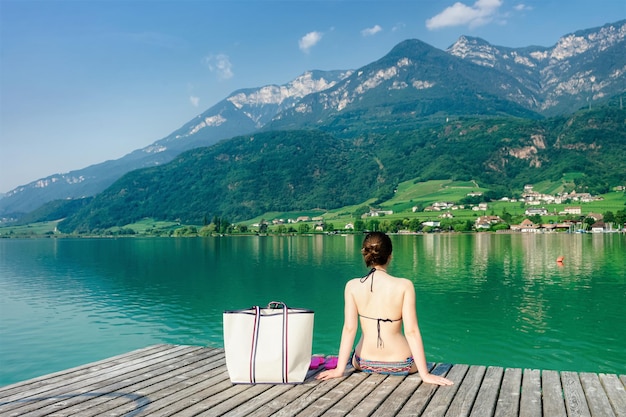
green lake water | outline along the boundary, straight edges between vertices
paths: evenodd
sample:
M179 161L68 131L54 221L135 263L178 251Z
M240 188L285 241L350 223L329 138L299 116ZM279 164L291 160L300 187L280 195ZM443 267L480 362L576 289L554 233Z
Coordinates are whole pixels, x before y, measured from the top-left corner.
M315 310L314 353L337 353L343 317L343 286L348 279L367 273L359 253L362 236L336 236L176 238L70 239L0 239L0 386L109 357L154 344L163 343L222 346L222 311L282 301L294 307L303 307ZM393 236L394 256L388 272L411 279L416 287L418 316L428 361L545 369L616 373L626 373L626 234L430 234L424 235ZM560 254L566 257L562 266L555 261Z

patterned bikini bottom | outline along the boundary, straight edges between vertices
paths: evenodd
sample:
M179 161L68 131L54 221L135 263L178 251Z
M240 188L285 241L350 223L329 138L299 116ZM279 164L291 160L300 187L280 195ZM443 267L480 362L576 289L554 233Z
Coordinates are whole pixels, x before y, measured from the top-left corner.
M404 361L395 362L373 361L364 359L355 354L354 357L357 364L361 371L368 373L376 373L385 375L406 376L411 372L414 361L413 357L409 357Z

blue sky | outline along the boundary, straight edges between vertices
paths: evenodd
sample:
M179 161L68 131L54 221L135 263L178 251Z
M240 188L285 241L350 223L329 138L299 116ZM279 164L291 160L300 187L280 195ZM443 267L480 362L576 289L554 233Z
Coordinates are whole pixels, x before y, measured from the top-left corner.
M562 35L626 19L626 0L451 0L376 1L372 0L211 1L85 0L60 1L0 0L0 193L52 174L71 171L111 159L115 159L164 137L238 89L286 83L308 70L355 69L379 59L404 39L417 39L444 50L462 35L478 36L493 44L510 47L553 46Z

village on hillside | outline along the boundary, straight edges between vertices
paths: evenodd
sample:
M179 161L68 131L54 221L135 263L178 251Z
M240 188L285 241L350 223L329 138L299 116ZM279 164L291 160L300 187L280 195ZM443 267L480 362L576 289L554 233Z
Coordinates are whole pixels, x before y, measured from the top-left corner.
M526 185L519 199L505 197L499 200L514 203L522 203L527 207L524 213L526 217L520 224L508 224L509 226L498 231L506 231L528 233L562 232L577 233L608 233L621 231L613 227L613 222L606 222L602 213L584 213L581 204L600 200L604 198L585 193L578 193L574 191L567 193L560 193L555 195L539 193L533 190L533 185ZM484 202L469 206L443 201L445 202L436 202L424 208L423 212L442 212L437 217L441 219L454 219L454 211L470 209L474 211L484 213L490 209L489 204ZM507 225L506 221L497 215L480 215L474 220L473 229L477 231L493 230L496 224ZM570 218L557 223L537 223L532 220L549 215L557 215ZM362 218L392 215L394 211L373 209L362 215ZM551 212L542 205L568 203L561 212ZM422 226L436 229L441 226L441 221L433 220L422 222ZM317 218L316 230L323 230L322 218ZM477 192L467 193L468 197L480 197L483 193ZM298 218L295 222L314 220L309 218ZM347 224L345 229L354 229L353 224ZM412 210L416 213L419 209L416 205ZM618 191L624 191L624 187L618 187Z
M514 232L533 233L540 233L558 231L562 231L582 233L589 232L595 233L618 232L610 221L605 223L603 214L590 212L583 216L583 210L579 203L587 203L602 200L602 197L594 196L589 193L579 193L575 191L553 195L540 193L533 190L533 185L526 185L520 199L516 199L505 197L500 200L513 203L520 202L528 206L524 213L527 217L519 224L509 224L509 230ZM506 222L498 215L483 215L477 217L474 223L474 229L478 231L491 229L494 225ZM466 207L444 202L437 202L424 209L424 211L446 211L438 217L445 218L453 218L452 210L465 209ZM565 220L560 223L536 223L529 219L549 215L569 216L571 220ZM550 212L545 208L540 206L550 204L562 204L568 202L572 204L564 207L563 211L557 212ZM480 203L471 207L472 211L485 212L489 209L488 203ZM589 228L585 228L584 219L594 219ZM469 193L468 196L479 196L481 193Z
M476 212L476 216L467 227L460 231L486 231L532 233L566 232L571 233L605 233L626 232L626 225L615 226L614 219L605 219L602 213L584 212L582 204L603 200L603 197L593 195L589 193L567 192L554 195L535 192L532 185L526 185L519 198L503 197L498 201L523 204L525 208L524 214L525 218L517 224L511 224L512 218L504 219L500 216L494 214L490 203L462 204L444 201L435 202L424 208L417 206L412 207L413 212L431 212L436 216L436 220L429 219L415 224L412 220L410 227L406 224L390 231L398 233L414 233L418 231L438 232L451 231L450 220L455 219L454 212L460 210L471 210ZM278 218L270 221L263 221L252 226L266 229L270 224L282 228L288 227L292 232L294 224L299 224L299 232L317 232L336 233L334 227L321 215L313 217L305 215L287 219ZM399 214L391 210L378 209L370 207L368 211L360 215L360 219L344 224L342 229L348 231L365 230L374 223L384 222L384 217ZM566 219L547 223L542 221L542 216L558 216ZM544 207L551 204L566 204L561 211L549 210ZM470 192L466 197L482 198L482 192ZM616 187L616 191L626 191L626 187ZM491 209L492 215L484 214Z

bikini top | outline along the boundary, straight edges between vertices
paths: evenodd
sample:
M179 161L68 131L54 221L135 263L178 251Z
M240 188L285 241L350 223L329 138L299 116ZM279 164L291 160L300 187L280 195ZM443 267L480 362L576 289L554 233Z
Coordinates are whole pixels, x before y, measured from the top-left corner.
M377 321L377 348L384 348L384 343L382 339L380 334L381 326L380 327L381 322L392 322L401 321L402 318L397 319L379 318L375 318L366 316L359 314L359 316L363 318ZM371 284L370 291L373 292L373 288L374 272L378 269L372 268L369 273L360 279L360 282L363 283L371 276Z

